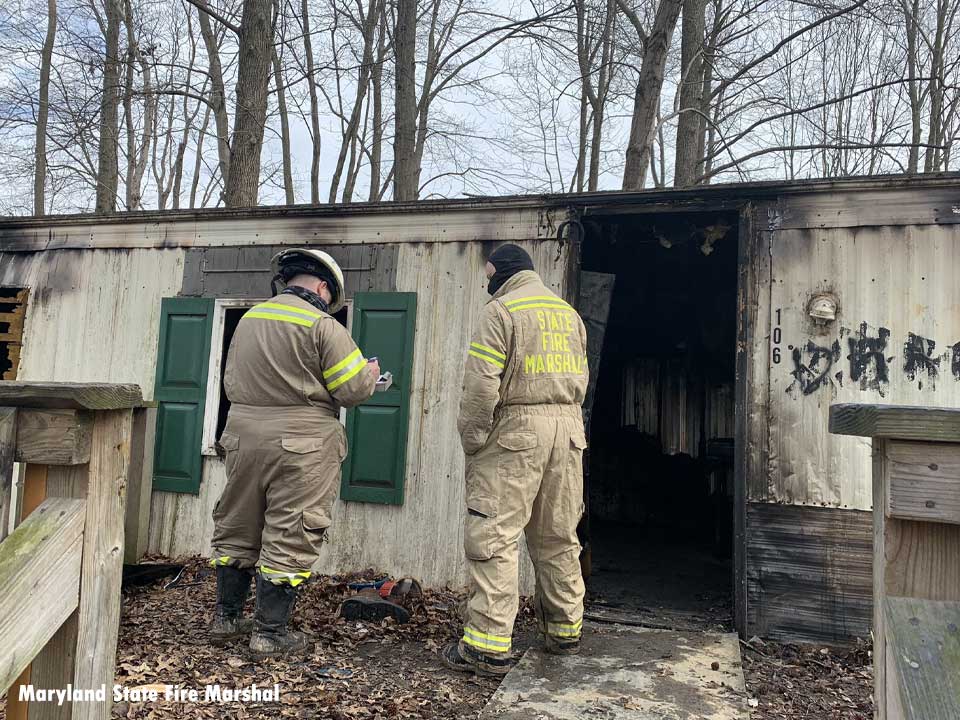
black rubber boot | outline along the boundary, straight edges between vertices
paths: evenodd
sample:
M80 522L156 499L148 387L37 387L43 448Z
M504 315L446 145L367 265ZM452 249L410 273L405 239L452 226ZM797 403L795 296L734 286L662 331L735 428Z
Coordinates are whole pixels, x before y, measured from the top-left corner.
M257 593L254 630L250 642L250 650L253 657L258 660L274 657L281 657L304 654L312 648L312 639L302 633L287 630L287 623L295 602L297 590L286 584L274 584L258 573L257 578Z
M216 570L217 576L217 600L215 617L209 628L211 644L221 645L251 632L254 623L250 620L242 618L243 606L249 594L251 575L249 571L229 566L218 566Z
M490 676L503 677L508 673L515 663L513 657L508 654L498 657L479 652L460 642L455 642L447 646L442 653L442 658L447 667L458 671Z
M544 648L547 653L555 655L577 655L580 651L580 638L570 639L561 639L548 635L544 635L545 643Z

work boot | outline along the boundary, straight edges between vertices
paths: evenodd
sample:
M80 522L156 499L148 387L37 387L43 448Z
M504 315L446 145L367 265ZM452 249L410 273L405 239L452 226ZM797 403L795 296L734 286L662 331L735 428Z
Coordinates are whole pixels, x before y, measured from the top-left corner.
M500 658L477 651L461 642L449 644L441 653L445 664L450 668L454 670L482 675L501 677L506 675L514 665L514 660L509 654L505 654Z
M296 589L286 584L274 584L258 573L257 578L257 592L254 630L250 642L250 651L254 659L261 660L272 657L283 657L303 654L312 649L312 639L303 633L287 630L287 623L296 599Z
M544 635L545 641L544 649L548 654L559 655L575 655L579 654L581 645L580 638L561 639L548 635Z
M217 566L217 601L214 619L209 628L210 642L215 645L221 646L252 631L253 627L252 619L242 619L242 609L249 592L251 575L249 571L229 566Z

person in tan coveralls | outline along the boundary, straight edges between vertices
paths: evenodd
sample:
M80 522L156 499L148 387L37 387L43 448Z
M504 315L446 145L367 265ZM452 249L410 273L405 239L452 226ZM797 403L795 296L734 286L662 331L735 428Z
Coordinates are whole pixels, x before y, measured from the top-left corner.
M344 304L343 274L334 260L322 251L294 249L282 252L274 258L275 273L287 286L282 293L248 311L239 323L229 349L224 378L225 391L231 403L226 426L219 441L224 451L228 482L214 509L213 560L217 573L217 615L210 629L211 640L219 644L253 630L249 648L257 658L301 652L309 647L307 636L286 630L298 586L310 576L331 520L331 510L340 481L340 469L347 452L345 433L339 421L340 406L354 406L371 397L380 371L377 362L368 363L345 328L332 315ZM255 572L257 591L254 624L241 619L242 608Z
M458 425L466 460L466 514L463 537L470 588L462 639L444 649L444 661L453 669L503 675L511 666L511 639L518 606L519 539L523 532L536 573L536 614L547 652L570 655L579 651L585 588L579 564L580 545L575 531L583 512L582 455L586 445L581 408L587 387L586 330L577 312L542 283L528 254L516 245L504 245L492 253L486 267L492 297L485 307L468 353Z

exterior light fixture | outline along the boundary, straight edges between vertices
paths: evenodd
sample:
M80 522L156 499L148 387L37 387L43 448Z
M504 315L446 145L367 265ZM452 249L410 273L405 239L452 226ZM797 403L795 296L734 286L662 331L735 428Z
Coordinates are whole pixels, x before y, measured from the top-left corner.
M829 293L821 293L813 296L808 304L808 315L816 321L823 323L829 323L835 321L837 316L838 304L836 297Z

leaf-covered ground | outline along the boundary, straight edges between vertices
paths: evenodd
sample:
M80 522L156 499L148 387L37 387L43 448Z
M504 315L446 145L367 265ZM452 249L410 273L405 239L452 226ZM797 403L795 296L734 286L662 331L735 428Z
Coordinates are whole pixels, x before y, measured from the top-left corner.
M451 672L443 665L438 652L459 633L458 607L461 597L450 591L427 590L421 600L414 602L411 622L398 626L391 618L380 623L345 621L337 616L341 601L354 593L347 584L380 576L374 571L339 577L320 577L306 585L299 597L292 624L318 638L313 654L301 660L251 663L242 641L223 649L208 645L206 629L215 599L215 578L200 562L190 564L178 586L165 590L162 583L125 593L118 656L117 682L127 687L157 683L176 684L201 689L214 684L232 688L281 686L280 703L181 704L171 703L148 704L118 703L113 717L140 718L237 718L316 717L340 719L369 718L462 718L475 714L496 688L497 681ZM518 627L531 636L532 616L525 609ZM252 598L246 614L252 614Z
M218 649L209 645L206 629L215 598L215 577L199 560L190 562L176 585L165 590L166 580L124 591L115 682L127 688L162 688L169 685L198 689L202 695L207 684L233 688L281 686L280 702L185 703L168 701L115 703L113 716L117 718L330 718L336 720L375 718L422 718L432 720L475 717L497 687L497 681L447 671L438 654L444 645L456 637L461 627L457 610L463 597L449 590L429 590L412 606L413 616L408 624L348 622L336 616L341 601L352 594L348 583L378 577L374 571L339 577L319 577L304 587L292 623L317 636L315 651L307 659L251 663L244 642ZM872 717L870 655L865 647L844 651L753 642L742 649L748 696L754 700L753 720L865 720ZM514 640L520 652L537 639L530 606L523 604Z
M808 645L778 645L753 639L742 646L743 664L748 694L756 705L751 711L752 720L870 720L873 716L871 652L866 644L860 642L853 648L830 648Z

